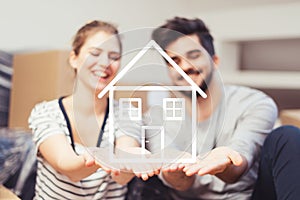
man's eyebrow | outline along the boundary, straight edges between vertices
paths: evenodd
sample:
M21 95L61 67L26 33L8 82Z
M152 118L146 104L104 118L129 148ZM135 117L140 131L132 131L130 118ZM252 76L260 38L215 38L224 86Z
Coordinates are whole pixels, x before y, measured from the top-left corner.
M193 49L195 50L191 50L186 53L186 55L197 52L201 52L201 50L199 49Z
M169 56L173 61L175 57L176 59L178 56L179 55L175 55L173 56ZM162 57L166 63L169 63L166 58Z
M179 57L179 55L172 55L174 56L171 56L169 57L173 59Z

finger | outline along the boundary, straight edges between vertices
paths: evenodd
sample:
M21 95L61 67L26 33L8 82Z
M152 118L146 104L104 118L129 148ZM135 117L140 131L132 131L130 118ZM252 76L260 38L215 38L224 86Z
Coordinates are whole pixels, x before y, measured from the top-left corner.
M121 169L125 171L133 171L133 167L132 164L128 163L122 163L121 165Z
M146 173L143 173L141 176L141 177L144 181L148 180L149 177L148 176Z
M198 175L202 175L200 176L207 174L215 175L216 174L224 171L230 162L230 160L226 158L227 159L210 160L210 162L206 162L200 170L199 168Z
M164 172L175 172L176 171L174 166L170 165L165 166L162 170Z
M218 173L223 172L225 168L224 166L208 166L201 168L198 172L197 174L201 176L208 174L213 175L217 174Z
M243 159L241 155L237 152L233 150L229 153L228 157L232 163L233 165L238 166L242 165L243 161Z
M185 164L181 163L178 165L178 170L183 170L185 166Z
M174 163L175 164L171 164L171 166L169 168L171 172L174 172L178 170L178 164Z
M185 164L185 168L184 166L183 171L187 174L185 175L190 176L198 173L199 170L205 166L210 165L212 164L213 160L212 160L208 157L207 157L202 160L197 159L196 163L191 163Z
M146 174L150 177L154 176L155 173L152 171L151 171Z
M162 167L161 163L150 163L151 169L154 171L160 170Z
M141 178L141 173L134 173L136 177Z
M111 173L112 172L112 168L111 170L110 168L105 166L106 165L100 165L101 168L108 173Z
M94 165L95 165L95 160L94 159L90 159L85 161L85 165L86 167L90 167Z
M199 164L200 166L200 163L194 163L196 164L187 163L189 164L184 164L184 166L182 170L184 172L188 171L188 170L191 166Z
M116 176L120 175L120 171L118 170L113 169L111 172L112 173Z
M163 164L161 170L164 172L168 172L169 170L170 164Z
M185 168L185 173L187 176L191 176L198 173L198 172L202 167L202 166L198 164L193 164L195 165L192 165L188 167Z
M141 174L147 173L148 169L144 166L146 165L141 165L135 164L132 169L134 173L137 173L143 175Z
M159 175L160 174L160 170L158 169L154 171L155 176L156 175Z
M162 171L165 172L170 172L169 168L163 168Z
M210 168L202 168L196 173L200 176L202 176L208 174L214 175L213 174Z
M95 164L95 160L88 152L84 152L86 153L82 154L83 158L84 158L85 164L86 167L90 167L94 165Z

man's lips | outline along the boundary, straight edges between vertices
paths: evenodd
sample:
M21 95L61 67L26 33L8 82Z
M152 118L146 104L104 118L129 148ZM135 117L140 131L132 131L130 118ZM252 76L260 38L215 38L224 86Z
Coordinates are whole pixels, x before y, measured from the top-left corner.
M189 69L185 71L184 71L188 76L193 75L198 75L202 73L203 71L201 69L197 70L193 69ZM184 77L180 75L180 77L179 75L177 79L179 80L183 80L184 78Z

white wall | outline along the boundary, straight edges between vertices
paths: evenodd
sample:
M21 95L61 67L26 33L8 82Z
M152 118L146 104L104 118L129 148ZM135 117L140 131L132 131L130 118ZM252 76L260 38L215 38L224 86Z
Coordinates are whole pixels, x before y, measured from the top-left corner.
M204 19L209 26L216 40L216 45L219 49L223 43L228 43L246 40L269 39L292 38L300 38L300 27L298 24L300 20L300 2L294 2L296 3L291 3L276 5L268 5L259 7L255 7L239 9L214 12L213 11L206 13L199 14L198 16Z
M300 5L299 0L284 0L291 3L284 3L280 0L244 0L246 1L232 0L223 1L215 0L148 0L24 0L0 0L1 11L0 14L0 49L10 51L15 51L27 49L46 48L62 48L69 47L71 38L77 29L84 23L93 19L100 19L116 23L122 32L137 28L146 27L154 27L161 24L167 19L177 15L182 16L193 17L198 16L203 18L211 28L217 39L231 39L261 37L268 37L278 35L283 37L292 35L299 36L299 27L297 23L299 19L299 15ZM275 22L279 22L282 27L279 31Z
M256 0L241 1L235 0L220 1L218 0L147 0L43 0L0 0L1 9L0 16L0 49L13 52L28 50L51 49L62 49L69 48L71 43L71 39L77 29L91 19L100 19L116 23L119 27L121 31L127 31L138 28L147 27L155 27L161 24L167 19L175 16L198 17L202 18L210 28L216 40L217 51L221 58L221 69L225 72L236 72L238 65L239 48L236 42L240 40L265 39L268 38L290 38L295 37L300 38L300 4L299 0ZM231 76L226 76L225 81L231 79ZM299 82L296 88L300 88Z
M215 37L216 42L217 52L221 59L220 68L224 82L248 85L255 87L278 88L289 88L300 89L300 81L299 83L300 72L263 72L253 71L255 72L239 72L239 41L263 40L270 39L300 38L300 28L299 24L300 18L300 2L294 2L278 5L268 5L264 6L230 10L202 13L197 16L204 19ZM300 51L300 46L298 50Z
M28 0L24 1L16 0L0 0L1 9L0 16L0 49L7 50L18 50L36 48L59 47L69 47L69 43L76 30L84 23L92 19L100 19L116 23L122 32L137 28L148 27L154 27L162 23L167 19L176 15L183 16L193 17L197 16L204 19L209 26L218 41L223 40L254 39L258 38L299 37L300 33L300 26L298 25L300 18L300 1L287 3L275 4L276 0L270 5L264 5L269 1L261 1L265 3L261 6L257 3L250 6L242 7L229 6L223 3L224 10L220 6L220 1L217 6L211 6L219 1L191 0L187 1L183 0L166 0L162 1L158 0L145 1L139 0L110 0L108 1L100 0ZM228 1L228 5L231 1L237 3L239 2L232 0Z
M85 23L93 19L99 19L111 22L117 24L121 31L126 31L137 28L152 26L156 26L162 23L166 19L178 15L185 15L189 12L185 5L187 1L181 0L167 0L163 1L157 0L146 1L134 0L72 0L0 0L0 5L1 9L0 16L0 49L8 51L16 51L32 49L61 48L66 48L70 46L71 37L74 35L76 30Z
M269 5L246 8L242 8L222 11L213 12L213 11L207 13L199 14L199 17L202 17L211 28L214 34L218 39L227 40L232 40L265 39L292 37L300 37L300 27L298 23L300 19L300 1L296 2L288 3L276 5Z

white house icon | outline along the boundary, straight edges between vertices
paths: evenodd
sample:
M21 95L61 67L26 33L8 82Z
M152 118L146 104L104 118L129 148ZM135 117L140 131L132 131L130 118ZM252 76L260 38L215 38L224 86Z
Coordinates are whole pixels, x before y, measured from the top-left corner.
M198 92L201 96L201 97L205 98L208 96L199 87L168 55L154 40L151 40L120 72L98 95L98 98L102 98L109 91L109 111L110 109L109 118L109 135L110 151L113 155L114 149L114 121L113 116L115 116L114 112L115 112L113 104L115 91L126 91L130 90L135 91L165 91L169 90L174 91L190 91L192 95L192 126L191 128L193 137L193 141L191 141L192 147L192 153L193 161L196 157L196 93ZM143 86L139 85L129 86L116 86L116 84L136 63L149 49L154 49L175 69L191 86L169 86L165 87L161 86ZM164 113L163 120L184 120L185 114L185 103L184 98L164 98L163 101ZM141 120L142 116L141 107L143 103L141 98L120 98L119 100L120 110L119 108L120 113L127 112L129 113L130 120L134 121L137 120ZM141 126L141 134L140 136L142 149L143 147L144 149L147 142L145 131L148 130L152 130L154 129L160 131L161 138L161 142L160 147L162 151L164 147L164 127L150 126ZM134 102L135 106L132 105Z

